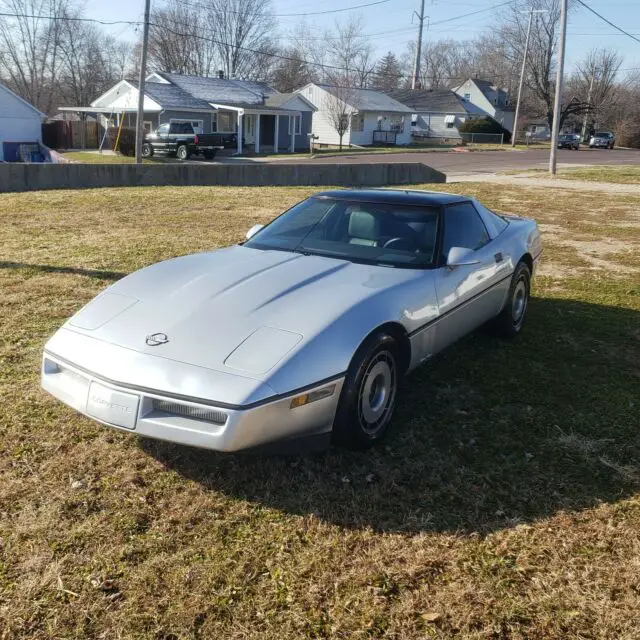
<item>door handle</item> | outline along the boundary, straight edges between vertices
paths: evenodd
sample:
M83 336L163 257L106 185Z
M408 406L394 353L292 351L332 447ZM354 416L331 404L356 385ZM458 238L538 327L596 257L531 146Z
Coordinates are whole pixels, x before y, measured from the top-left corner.
M499 263L503 262L503 254L500 252L499 252L494 255L495 262L499 264Z

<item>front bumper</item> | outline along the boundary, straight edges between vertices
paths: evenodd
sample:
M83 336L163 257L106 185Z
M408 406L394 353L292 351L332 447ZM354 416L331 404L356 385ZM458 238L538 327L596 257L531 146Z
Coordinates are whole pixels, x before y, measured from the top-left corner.
M150 390L140 390L106 380L45 351L42 364L41 379L42 388L66 404L91 418L111 427L149 437L186 445L226 452L234 452L297 438L317 436L331 431L340 395L344 381L343 377L320 383L316 386L264 401L245 408L230 408L226 405L221 405ZM291 409L292 398L333 386L331 395Z

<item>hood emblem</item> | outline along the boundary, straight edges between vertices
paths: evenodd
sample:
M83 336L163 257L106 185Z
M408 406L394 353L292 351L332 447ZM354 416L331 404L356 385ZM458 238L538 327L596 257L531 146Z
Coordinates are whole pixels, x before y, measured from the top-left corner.
M168 336L163 333L153 333L155 334L148 335L145 340L146 344L150 346L156 346L170 342L169 341Z

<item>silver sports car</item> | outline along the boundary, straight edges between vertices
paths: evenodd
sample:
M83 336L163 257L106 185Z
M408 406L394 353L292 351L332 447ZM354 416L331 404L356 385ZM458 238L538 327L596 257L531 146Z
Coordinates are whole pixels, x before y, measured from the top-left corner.
M366 448L387 433L404 375L459 338L490 320L503 335L512 336L521 331L527 310L531 280L541 253L540 235L534 220L495 214L471 197L433 192L382 190L338 190L318 193L289 209L266 226L251 228L244 243L215 251L171 259L135 272L109 287L64 324L45 345L42 367L42 388L77 410L105 424L145 436L222 451L237 451L282 441L317 438L353 448Z

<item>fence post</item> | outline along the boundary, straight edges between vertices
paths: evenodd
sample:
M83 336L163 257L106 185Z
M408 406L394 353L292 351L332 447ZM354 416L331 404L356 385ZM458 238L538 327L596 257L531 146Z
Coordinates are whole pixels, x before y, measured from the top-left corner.
M504 138L504 133L501 133L501 140L500 144L501 148L503 146Z

